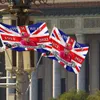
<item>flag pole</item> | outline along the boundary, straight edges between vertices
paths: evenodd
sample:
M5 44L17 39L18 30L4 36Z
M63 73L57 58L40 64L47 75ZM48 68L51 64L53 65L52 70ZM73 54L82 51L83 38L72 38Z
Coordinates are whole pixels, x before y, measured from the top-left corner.
M39 67L40 62L43 56L43 55L42 53L36 65L35 70L36 72ZM30 79L29 85L28 86L25 92L26 94L28 92L29 88L31 85L32 80ZM34 73L33 76L35 75ZM30 94L31 94L31 93L30 92Z

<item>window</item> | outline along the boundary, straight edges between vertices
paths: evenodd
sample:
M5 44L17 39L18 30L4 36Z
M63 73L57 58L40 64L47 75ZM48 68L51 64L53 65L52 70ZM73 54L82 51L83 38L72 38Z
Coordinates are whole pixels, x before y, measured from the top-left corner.
M85 81L86 79L85 84L86 92L89 92L89 55L87 53L87 57L85 59L86 64L85 67L86 67L85 70Z
M87 55L86 54L85 63L85 81L86 79L85 84L85 88L86 92L89 92L89 51ZM87 45L88 45L88 44L87 43Z
M100 26L100 18L85 18L84 21L84 28L99 28Z
M12 25L16 25L16 20L12 20Z
M38 100L43 100L43 93L42 95L43 91L43 80L44 79L40 78L38 80Z
M3 74L1 75L0 76L5 77L6 76L5 63L5 56L4 52L0 54L0 64L1 68L0 66L0 72ZM0 100L6 100L5 96L6 98L6 96L5 92L6 94L6 88L0 88L0 97L1 99ZM4 79L2 80L0 80L0 83L6 83L6 80Z
M61 94L65 92L66 90L65 78L61 78Z
M34 23L33 21L29 21L29 24L27 25L30 25Z
M34 64L34 51L30 51L30 61L31 67L32 67L36 66Z
M0 88L0 100L6 100L6 88Z
M0 40L0 47L4 46L3 45L1 39Z
M62 29L75 28L75 19L61 19L60 22L60 28Z
M12 51L12 66L15 67L16 67L16 51ZM12 20L12 25L16 25L16 20Z
M12 66L15 67L16 67L16 51L12 51Z
M15 94L16 93L16 89L14 88L10 88L8 90L10 95L11 94ZM9 83L16 83L16 79L9 79Z

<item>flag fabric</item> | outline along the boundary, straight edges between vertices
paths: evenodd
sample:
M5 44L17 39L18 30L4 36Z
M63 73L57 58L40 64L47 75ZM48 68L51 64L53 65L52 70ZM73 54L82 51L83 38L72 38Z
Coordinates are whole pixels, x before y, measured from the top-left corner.
M89 47L87 45L76 42L76 40L66 34L62 31L55 27L54 27L52 31L50 36L50 40L52 44L52 51L57 53L59 55L57 56L56 57L58 62L66 69L71 72L73 72L77 74L79 71L80 73L80 71L82 64L83 63L88 52ZM66 43L70 43L72 47L71 53L74 54L74 58L73 56L72 61L75 65L73 68L72 64L67 64L69 63L65 64L65 60L64 59L60 59L60 60L57 58L61 58L59 54L60 52L64 50Z
M71 72L77 73L80 72L80 71L82 64L83 63L88 52L89 47L87 45L79 43L74 39L59 29L55 27L52 30L51 34L49 35L48 29L46 23L44 22L39 22L41 23L36 23L31 25L21 26L14 26L1 23L0 24L0 35L3 45L4 49L6 44L11 44L12 47L10 48L13 50L20 51L31 50L35 50L43 53L42 55L49 58L57 61L66 69ZM62 59L60 55L59 55L62 50L63 52L66 45L66 43L70 43L71 44L72 50L69 52L72 54L74 54L74 57L72 57L72 61L75 65L74 66L74 68L72 63L70 64L63 59ZM37 48L31 47L21 46L22 33L26 33L30 35L30 40L37 42ZM45 53L50 52L50 54L48 55Z
M43 52L45 52L50 49L48 45L50 43L49 40L49 34L47 26L45 22L38 22L40 23L36 23L31 25L26 26L28 25L24 26L15 26L9 25L2 23L0 23L0 33L3 44L11 44L12 46L11 50L12 48L12 50L21 51L30 50L34 50L34 48L32 47L28 48L30 47L27 47L21 46L21 42L20 44L22 33L25 33L30 34L30 40L37 42L38 46L42 45L46 45L45 46L44 48L39 48L41 49L37 48L37 50L35 47L35 50ZM15 44L19 44L19 46L17 45Z
M47 52L43 52L42 55L45 57L50 58L48 59L59 61L57 59L52 52L53 52L52 48L52 44L50 42L49 47L50 48ZM47 53L48 53L48 54L47 55Z
M47 56L44 52L43 54L44 56L49 58L53 60L57 60L58 59L54 56L53 51L55 51L59 53L61 49L62 50L64 48L65 44L66 38L65 39L66 35L66 34L61 35L61 34L56 33L54 28L56 27L54 27L50 35L49 39L51 43L51 49L49 50L50 52L51 53ZM62 38L62 36L63 36L63 37ZM64 36L64 35L65 35L65 36Z

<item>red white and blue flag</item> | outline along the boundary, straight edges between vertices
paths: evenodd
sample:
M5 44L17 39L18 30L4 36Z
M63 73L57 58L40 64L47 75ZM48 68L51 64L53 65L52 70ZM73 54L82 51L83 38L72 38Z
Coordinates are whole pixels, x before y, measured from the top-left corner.
M40 22L40 23L33 24L28 26L13 26L1 23L0 24L0 36L3 43L3 45L8 44L9 44L13 45L12 50L21 51L30 50L34 50L39 51L43 53L44 52L50 51L51 53L48 57L52 59L54 59L58 61L61 65L63 65L64 68L71 72L75 72L76 73L80 72L80 71L82 64L83 63L88 52L89 47L87 45L76 42L75 39L72 38L66 34L62 31L55 27L53 29L50 35L49 34L47 26L45 22L43 23ZM75 64L76 66L74 67L67 65L62 61L58 59L55 56L53 52L55 52L55 50L58 54L62 51L63 51L66 45L66 43L70 43L73 49L72 48L71 53L75 55L72 59L72 60ZM22 33L25 33L30 34L30 39L34 41L36 40L37 44L40 45L45 45L45 47L43 48L38 49L23 47L24 46L20 47L19 46L17 47L13 44L18 43L21 45L21 39ZM43 55L46 56L45 52ZM59 54L58 56L60 57Z
M63 51L66 44L66 43L70 43L73 49L71 51L72 54L74 54L74 58L73 56L72 60L75 64L77 66L74 67L67 65L63 62L58 60L58 62L62 65L63 65L64 68L71 72L73 72L77 74L79 71L80 73L80 71L82 64L83 63L88 52L89 47L87 45L76 42L75 39L74 39L66 34L62 31L55 27L54 27L52 31L50 36L50 40L52 44L52 49L53 53L55 50L58 54L62 51ZM52 59L53 58L53 54L52 53L52 58L50 57L51 55L48 57ZM58 56L60 57L59 54Z
M50 42L49 41L49 34L47 26L45 22L42 22L38 23L26 26L15 26L9 25L2 23L0 23L0 33L2 41L4 44L10 44L14 46L11 48L12 50L21 51L30 50L34 50L34 48L20 47L22 46L18 47L17 47L13 44L18 43L21 45L20 43L21 39L21 34L24 33L30 34L30 40L31 40L35 41L35 39L38 45L39 45L43 44L41 45L45 45L45 48L41 49L38 49L38 51L40 51L44 52L50 49L50 47L48 46Z

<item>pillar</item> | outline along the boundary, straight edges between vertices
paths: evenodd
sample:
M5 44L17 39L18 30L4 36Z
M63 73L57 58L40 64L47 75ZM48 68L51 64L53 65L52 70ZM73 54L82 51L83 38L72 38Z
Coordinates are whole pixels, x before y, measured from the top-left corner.
M99 69L100 71L99 66L100 62L99 61L99 45L98 41L94 40L93 39L90 43L90 50L89 48L90 56L90 60L89 58L90 64L89 62L90 66L90 93L93 93L97 90L99 90Z

